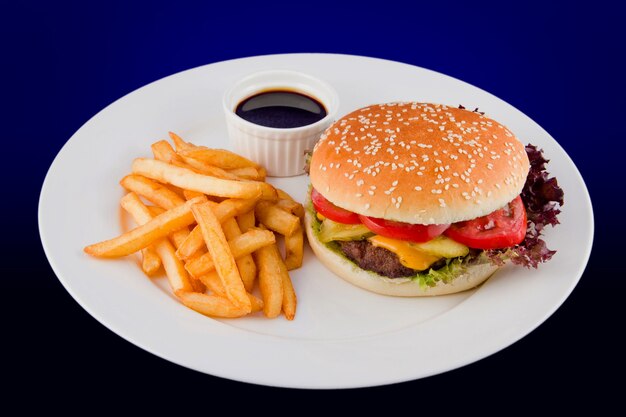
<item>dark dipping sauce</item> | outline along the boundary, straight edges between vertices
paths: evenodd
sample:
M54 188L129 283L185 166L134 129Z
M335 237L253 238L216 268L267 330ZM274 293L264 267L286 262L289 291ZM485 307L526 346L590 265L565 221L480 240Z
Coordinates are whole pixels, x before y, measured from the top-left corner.
M236 108L236 114L242 118L252 123L263 126L275 128L294 128L312 124L324 118L327 114L325 107L317 100L304 94L297 92L285 90L273 90L259 93L244 100Z

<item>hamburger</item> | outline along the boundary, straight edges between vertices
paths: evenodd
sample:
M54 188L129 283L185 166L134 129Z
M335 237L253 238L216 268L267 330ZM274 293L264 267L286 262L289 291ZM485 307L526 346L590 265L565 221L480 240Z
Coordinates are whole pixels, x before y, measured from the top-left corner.
M448 294L467 290L482 283L508 261L531 268L551 258L555 252L548 249L540 236L545 225L558 223L557 216L563 203L563 194L555 178L548 177L542 152L532 145L524 146L508 128L475 110L430 103L399 102L373 105L353 111L337 121L326 130L308 157L308 170L311 184L308 195L305 229L311 246L318 259L335 274L355 285L376 293L397 296L423 296Z

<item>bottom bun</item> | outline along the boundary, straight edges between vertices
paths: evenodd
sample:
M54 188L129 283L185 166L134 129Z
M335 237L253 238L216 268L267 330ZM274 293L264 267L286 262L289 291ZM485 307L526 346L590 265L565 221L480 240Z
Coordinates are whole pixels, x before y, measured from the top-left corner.
M469 266L463 273L448 283L440 281L434 286L421 287L419 282L407 279L397 278L392 279L367 270L362 269L345 257L329 248L317 238L313 230L311 214L307 211L305 217L305 228L310 246L319 260L335 274L354 285L378 294L409 297L420 296L435 296L455 293L467 290L475 287L487 280L499 267L488 263Z

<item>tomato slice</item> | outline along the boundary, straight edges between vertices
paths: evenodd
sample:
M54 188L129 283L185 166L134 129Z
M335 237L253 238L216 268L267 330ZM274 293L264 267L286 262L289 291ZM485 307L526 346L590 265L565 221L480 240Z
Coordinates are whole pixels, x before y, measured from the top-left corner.
M335 205L328 200L314 188L312 188L311 195L311 200L316 211L326 217L336 222L347 224L357 224L361 223L359 215L353 212L346 210Z
M440 235L450 226L449 224L437 225L428 225L412 224L387 220L379 218L363 216L361 214L360 218L362 223L371 231L379 235L391 238L416 242L426 242Z
M520 195L505 207L488 215L471 220L456 223L446 230L445 235L458 242L472 248L483 249L496 249L510 247L520 243L524 240L526 234L527 224L527 214Z

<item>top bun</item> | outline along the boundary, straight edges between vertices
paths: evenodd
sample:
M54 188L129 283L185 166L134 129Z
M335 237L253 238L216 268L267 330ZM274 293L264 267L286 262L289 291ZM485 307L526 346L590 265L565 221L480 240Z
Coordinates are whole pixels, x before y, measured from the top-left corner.
M355 111L338 120L326 130L314 148L310 164L310 179L314 188L335 205L359 214L414 224L447 224L483 216L503 207L521 193L529 170L529 161L523 145L506 127L476 112L438 104L410 102L400 102L369 106Z

